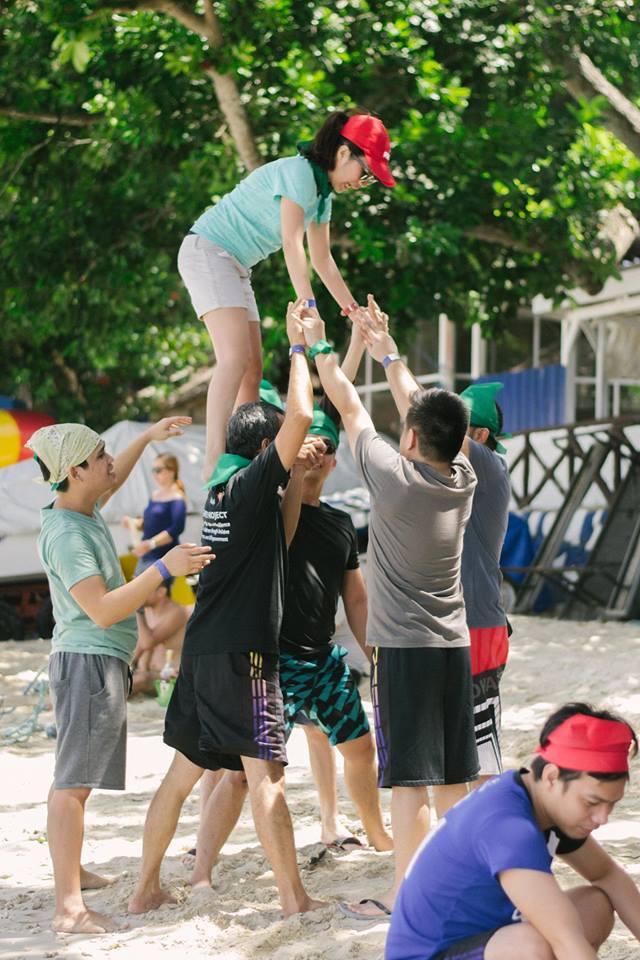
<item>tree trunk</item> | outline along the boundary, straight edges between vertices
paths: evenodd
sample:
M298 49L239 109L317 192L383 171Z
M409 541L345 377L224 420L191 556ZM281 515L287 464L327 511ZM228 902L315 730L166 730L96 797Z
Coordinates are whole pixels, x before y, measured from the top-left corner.
M576 49L572 56L568 55L560 59L559 64L566 74L565 87L574 99L578 100L582 99L591 100L597 97L602 97L607 101L601 110L602 124L640 159L640 110L617 88L611 83L584 52Z

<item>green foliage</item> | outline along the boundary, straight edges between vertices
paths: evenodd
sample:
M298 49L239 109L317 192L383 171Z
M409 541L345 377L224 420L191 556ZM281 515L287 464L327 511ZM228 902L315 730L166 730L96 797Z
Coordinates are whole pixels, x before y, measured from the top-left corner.
M640 162L603 127L601 99L578 104L567 95L557 61L577 43L630 98L638 98L638 26L631 7L622 0L557 5L478 0L346 0L326 5L303 0L219 0L215 6L225 42L219 50L167 14L144 11L113 14L95 0L17 0L0 14L0 105L25 113L72 118L78 122L43 123L0 116L0 220L2 225L4 282L0 297L4 349L0 354L0 393L23 392L61 418L81 417L102 428L119 416L143 416L151 402L142 387L166 392L211 355L207 337L194 315L174 264L181 238L202 210L230 190L244 173L206 68L234 74L263 160L294 152L297 140L314 132L333 106L378 112L391 130L398 187L390 192L379 186L335 199L334 253L356 297L373 291L389 311L402 341L416 322L444 311L459 322L481 321L493 337L508 328L519 306L540 292L553 296L575 285L576 267L599 283L616 270L610 254L596 242L601 212L621 202L636 212ZM277 381L285 369L283 315L291 290L281 256L275 255L253 272L263 319L266 372ZM344 338L344 322L317 283L319 302L336 342ZM494 245L473 235L486 227L503 231L509 243ZM182 0L183 10L201 15L198 3Z

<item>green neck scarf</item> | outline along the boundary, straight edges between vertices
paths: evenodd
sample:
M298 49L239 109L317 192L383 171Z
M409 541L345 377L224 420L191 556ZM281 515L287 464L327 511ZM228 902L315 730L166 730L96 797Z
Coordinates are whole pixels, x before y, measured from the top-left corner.
M306 156L306 152L311 145L313 141L302 141L297 144L298 153L305 158L312 168L318 194L320 198L318 203L317 222L320 223L326 205L326 201L331 193L331 186L327 171L311 160Z
M250 460L241 456L229 454L225 453L219 457L210 480L205 485L205 489L212 489L218 486L225 485L232 476L244 467L250 464Z

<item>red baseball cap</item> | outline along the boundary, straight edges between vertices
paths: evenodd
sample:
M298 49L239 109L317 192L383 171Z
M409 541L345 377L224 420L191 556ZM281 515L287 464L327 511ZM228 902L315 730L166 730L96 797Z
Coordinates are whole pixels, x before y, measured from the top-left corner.
M389 135L382 121L373 116L357 114L351 117L340 131L341 135L363 151L366 162L372 174L386 186L394 187L396 183L389 169L390 149L390 140Z

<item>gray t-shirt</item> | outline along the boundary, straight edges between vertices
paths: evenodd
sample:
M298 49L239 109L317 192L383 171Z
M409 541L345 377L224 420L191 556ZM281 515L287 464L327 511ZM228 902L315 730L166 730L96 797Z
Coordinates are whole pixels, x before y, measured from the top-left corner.
M460 453L452 463L452 477L445 477L425 464L405 458L371 428L361 432L356 445L356 462L371 495L367 575L369 595L367 641L370 646L405 648L428 647L463 647L469 644L460 574L463 533L470 514L476 479L469 461Z
M469 440L471 463L478 479L470 521L465 531L462 561L462 579L468 626L472 628L487 628L507 625L506 616L502 604L501 592L502 576L500 569L500 556L507 528L510 497L510 484L508 468L505 459L484 445Z

